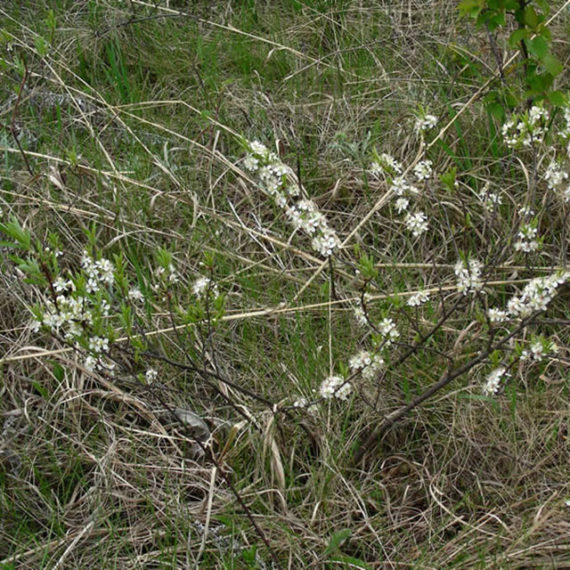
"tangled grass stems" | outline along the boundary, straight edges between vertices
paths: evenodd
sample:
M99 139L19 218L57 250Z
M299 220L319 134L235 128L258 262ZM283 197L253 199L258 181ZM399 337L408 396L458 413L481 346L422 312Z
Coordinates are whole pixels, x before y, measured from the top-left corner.
M5 7L2 124L0 155L5 166L0 200L2 232L0 463L0 509L8 514L0 527L0 561L8 567L219 567L424 566L565 565L567 389L567 110L554 101L527 105L511 47L499 32L472 29L447 0L380 5L364 2L197 6L192 17L170 5L96 0L89 5L30 9ZM541 23L560 38L568 2L558 2ZM501 77L509 94L523 94L517 110L497 91L505 119L488 102ZM558 59L567 57L567 44L558 40L548 47ZM566 89L562 73L553 88ZM492 58L481 55L491 40Z

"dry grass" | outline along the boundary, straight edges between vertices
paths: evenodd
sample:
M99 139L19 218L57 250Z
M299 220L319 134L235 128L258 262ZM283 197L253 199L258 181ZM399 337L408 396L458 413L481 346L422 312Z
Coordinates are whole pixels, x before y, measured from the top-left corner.
M45 246L54 230L61 236L62 267L74 272L94 223L98 252L123 257L129 278L148 298L131 336L118 323L111 355L117 366L113 375L86 369L83 356L56 338L32 332L31 306L49 300L49 291L25 282L3 242L0 299L0 512L0 565L4 568L570 568L568 354L567 290L502 352L512 354L515 341L526 347L534 330L551 338L561 347L558 356L538 365L520 365L504 392L495 398L481 397L481 382L490 369L485 358L392 426L354 462L354 454L385 419L453 370L473 360L491 344L483 308L502 304L531 278L567 266L568 212L545 193L534 198L545 243L540 257L513 252L518 208L535 192L532 166L507 151L496 137L479 97L495 71L486 36L457 18L455 2L259 2L199 4L191 16L181 15L182 2L54 2L52 27L47 1L1 8L6 54L0 83L3 173L0 200L4 220L15 215ZM273 144L282 161L290 165L343 241L332 270L300 232L294 233L244 169L236 135ZM391 365L440 320L433 337L377 381L357 380L350 402L320 402L316 414L292 406L297 397L314 398L321 381L371 340L351 314L364 293L360 256L371 255L379 272L368 284L370 317L397 319L402 338L390 356ZM430 217L430 233L412 240L393 208L387 183L367 173L373 149L394 154L410 170L427 152L440 175L455 165L460 175L456 193L435 182L417 200ZM181 316L193 303L192 282L207 273L211 255L214 280L227 297L225 311L217 323L207 318L190 323ZM463 298L457 292L453 268L460 251L476 252L487 261L487 296ZM158 248L171 250L181 281L165 292L153 292ZM425 145L411 127L420 105L443 118ZM504 204L495 216L484 211L476 195L487 184L500 191ZM568 57L566 11L551 24L560 58ZM199 415L211 435L208 445L178 414L183 409ZM401 302L422 289L432 292L432 303L414 313ZM144 380L149 366L159 373L153 382Z

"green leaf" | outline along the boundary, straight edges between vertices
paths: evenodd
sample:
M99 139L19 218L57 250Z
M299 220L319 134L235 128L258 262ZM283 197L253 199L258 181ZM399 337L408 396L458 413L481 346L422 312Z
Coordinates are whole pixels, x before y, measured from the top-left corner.
M32 385L35 389L45 400L49 400L50 396L50 395L46 388L36 381L32 381Z
M550 42L552 39L552 34L550 29L543 24L539 26L537 33L541 36L547 41Z
M546 95L550 103L555 106L565 106L567 103L567 99L564 93L560 91L556 90L551 92Z
M44 57L48 54L49 50L49 44L47 40L41 36L36 36L35 41L34 40L36 50L38 53L40 57Z
M516 108L519 104L520 102L518 98L513 94L511 93L507 93L505 97L505 101L508 108L512 109Z
M375 259L370 256L365 254L360 258L359 263L359 269L363 278L366 279L373 279L377 278L378 274L378 270L375 266Z
M479 14L483 8L484 0L464 0L459 3L458 9L461 17L470 16L468 17L476 18Z
M454 166L445 173L440 176L440 180L448 189L452 193L455 189L455 185L457 169Z
M562 63L553 55L549 53L542 58L542 63L547 71L554 76L560 74L563 69Z
M334 533L331 537L328 545L325 551L324 555L330 554L336 552L340 549L341 545L349 539L352 534L352 529L343 529Z
M486 105L486 109L489 114L493 117L499 120L501 123L504 122L506 114L504 108L502 104L497 102L491 102Z
M65 371L63 367L58 363L53 361L52 366L52 370L55 377L59 382L63 382L65 375Z
M536 12L532 6L526 6L524 10L524 15L523 17L525 25L532 29L535 29L539 22L538 16Z
M542 36L538 36L534 38L526 41L527 46L530 53L538 58L542 60L547 53L548 55L549 47L547 42Z
M518 29L512 32L509 37L508 41L509 47L514 48L518 45L521 40L526 39L530 36L530 32L524 28L522 29Z
M500 26L504 26L506 22L505 19L505 13L503 12L498 12L488 18L487 23L491 31L495 30L496 28Z
M30 232L22 227L18 220L14 216L9 223L4 224L0 224L0 230L19 243L16 247L30 251L32 242Z

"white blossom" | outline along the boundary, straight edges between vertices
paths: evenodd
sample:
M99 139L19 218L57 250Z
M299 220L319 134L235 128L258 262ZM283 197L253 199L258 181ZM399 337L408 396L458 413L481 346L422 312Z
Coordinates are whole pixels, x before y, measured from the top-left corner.
M512 317L525 318L538 311L544 311L556 293L558 287L570 279L570 272L560 272L546 277L539 277L531 280L524 288L520 295L512 297L507 304L507 308L509 313Z
M540 245L536 240L527 241L519 240L514 243L514 250L519 251L526 253L530 253L539 249Z
M154 369L153 368L149 368L145 373L145 378L148 383L151 383L156 380L158 376L158 372Z
M403 165L390 155L386 153L380 154L379 161L374 161L370 167L370 173L377 175L385 172L389 174L400 174L403 170Z
M347 400L352 390L351 384L345 381L343 377L334 375L325 379L320 386L320 393L323 398L328 399L335 397L342 400Z
M417 117L415 124L415 130L422 132L434 128L438 122L438 118L433 115L429 114L422 117Z
M413 295L408 298L407 303L408 306L413 307L419 306L429 300L429 293L424 291L419 291Z
M523 217L530 217L534 216L534 211L528 206L522 206L518 211L519 216Z
M490 308L487 313L489 320L493 323L498 323L507 321L509 317L507 311L502 310L494 308Z
M483 388L483 393L486 395L494 395L499 391L501 383L501 379L510 375L506 373L506 367L498 367L488 374L486 378L486 382Z
M72 289L73 285L72 281L63 279L62 277L59 277L54 281L53 286L55 291L58 292L64 292Z
M217 285L212 282L210 278L202 276L195 281L192 287L192 291L195 296L200 297L205 297L208 293L216 297L219 295Z
M356 307L354 310L354 316L356 320L359 325L364 326L368 325L368 322L363 308L361 307Z
M464 294L476 292L481 290L483 286L482 274L483 264L476 259L472 258L466 263L462 260L458 261L455 266L455 273L457 280L457 287L458 291Z
M417 237L424 233L428 230L428 226L427 217L423 212L419 211L407 214L405 220L406 228L411 231L413 236Z
M401 336L393 320L389 318L385 318L376 326L382 335L388 342L388 344L396 340Z
M128 297L131 301L136 302L143 302L144 300L144 296L143 294L138 287L134 287L130 289L128 293Z
M349 368L353 373L358 372L362 373L363 378L370 380L375 378L379 369L384 365L384 361L380 354L371 355L368 351L362 351L349 359Z
M494 212L498 206L502 204L502 198L500 194L488 191L488 185L480 192L480 199L483 204L484 208L489 212Z
M255 140L248 143L250 151L252 154L257 155L262 157L266 157L269 153L267 147L258 141L256 140Z
M104 337L94 336L89 339L89 350L97 354L108 352L109 348L109 340Z
M365 367L371 364L372 360L369 352L365 351L360 351L357 355L353 356L349 359L349 367L353 372L360 370Z
M97 363L97 358L94 357L90 355L89 355L84 359L84 364L85 368L89 371L94 371L96 367Z
M322 255L328 257L332 255L335 250L339 248L341 244L340 240L334 231L327 228L327 230L321 233L315 237L312 241L312 245L313 249Z
M242 164L245 169L251 172L256 172L259 168L259 160L254 156L250 154L248 154L244 159Z
M409 185L406 181L404 177L399 176L392 179L391 191L398 196L403 196L408 189L409 189Z
M511 148L527 148L543 141L546 130L546 124L549 118L548 111L540 106L533 106L530 110L522 115L516 115L510 120L505 123L502 128L502 133L505 143Z
M402 213L403 211L407 210L409 204L409 200L405 198L401 197L396 200L395 206L396 210L398 213Z
M432 174L432 161L428 159L418 162L413 169L416 177L419 181L426 180L430 178Z
M557 186L561 185L564 181L568 180L568 173L563 170L559 164L554 161L550 163L545 172L544 177L547 182L549 189L554 190Z
M375 161L374 161L370 164L369 168L369 172L373 175L377 176L383 173L385 171L384 170L382 166L379 162Z
M400 174L403 170L403 165L390 155L386 153L382 153L380 156L380 160L384 167L387 167L394 172Z
M287 185L286 189L285 189L287 194L292 197L298 197L300 194L300 188L297 183L294 183Z

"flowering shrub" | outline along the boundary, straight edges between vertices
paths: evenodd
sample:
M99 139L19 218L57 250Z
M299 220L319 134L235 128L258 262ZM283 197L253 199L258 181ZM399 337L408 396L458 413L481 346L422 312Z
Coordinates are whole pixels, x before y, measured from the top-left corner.
M28 567L313 567L382 565L440 567L564 565L565 500L570 496L564 468L570 332L567 309L570 196L570 112L556 60L568 60L568 43L552 37L568 23L563 0L464 0L460 7L482 25L478 32L441 2L198 2L191 13L179 2L93 0L88 3L5 3L0 43L3 47L0 221L1 308L0 495L3 515L0 563ZM520 521L549 521L520 535Z
M303 198L289 206L291 197L297 198L301 192L292 171L262 144L254 142L247 145L249 151L242 164L258 177L260 187L283 209L292 225L310 235L317 234L312 247L327 257L336 254L340 240L329 227L328 223L312 202ZM408 168L386 152L375 155L368 172L376 179L386 184L394 198L395 212L404 215L404 227L416 239L429 230L428 216L419 209L410 210L411 204L425 193L417 185L427 188L434 176L432 159L423 158ZM336 375L328 376L320 385L320 394L325 400L334 397L345 400L353 389L355 378L360 375L364 381L373 382L382 375L386 363L382 353L401 338L393 319L385 318L374 325L364 305L354 308L355 322L366 328L372 328L372 351L362 350L348 359L348 367L352 374L349 379ZM570 273L561 271L547 277L539 277L530 281L519 295L515 295L508 301L506 310L494 307L487 309L488 322L491 327L528 319L546 310L558 287L570 279ZM517 150L534 149L534 153L543 151L549 118L549 112L542 106L534 106L522 114L516 114L504 124L502 131L506 147ZM509 368L503 366L496 368L487 377L482 391L488 395L498 394L503 383L511 376L508 371L516 362L528 360L537 361L556 352L548 340L533 343L529 349L509 356ZM457 261L454 267L457 292L465 296L485 293L486 267L481 260L468 256ZM521 220L512 247L514 252L526 254L538 252L544 242L538 231L539 219L528 205L518 211ZM550 163L543 177L551 191L567 181L568 176L555 161ZM490 192L488 183L480 193L480 199L487 212L497 215L503 201L500 194ZM423 141L424 133L436 126L438 121L434 115L425 115L417 119L414 127ZM417 308L429 301L429 292L419 291L409 297L405 305ZM564 110L565 123L555 136L564 144L568 138L568 109ZM442 176L442 181L454 189L458 188L455 171L450 175ZM314 405L303 397L295 403L296 407ZM368 276L371 280L378 275L370 267ZM410 180L407 174L410 170L414 178Z

